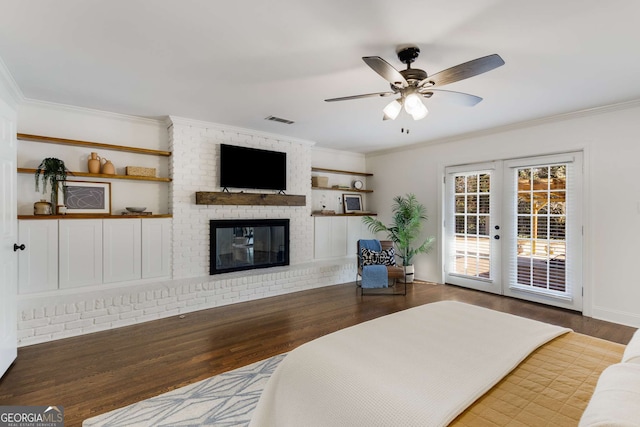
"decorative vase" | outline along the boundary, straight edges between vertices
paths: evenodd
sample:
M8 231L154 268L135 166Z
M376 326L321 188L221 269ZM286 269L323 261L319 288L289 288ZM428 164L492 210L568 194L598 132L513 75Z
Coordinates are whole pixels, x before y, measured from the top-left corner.
M51 203L43 199L39 201L34 203L34 215L51 215L52 213L52 207Z
M89 159L88 160L88 169L89 173L93 173L96 174L100 173L100 169L101 165L100 163L101 159L100 155L99 157L96 152L92 152Z
M404 283L413 283L414 279L414 265L413 264L409 265L403 266L405 274L405 279Z
M111 161L106 159L102 159L105 161L102 166L102 174L115 175L115 168Z

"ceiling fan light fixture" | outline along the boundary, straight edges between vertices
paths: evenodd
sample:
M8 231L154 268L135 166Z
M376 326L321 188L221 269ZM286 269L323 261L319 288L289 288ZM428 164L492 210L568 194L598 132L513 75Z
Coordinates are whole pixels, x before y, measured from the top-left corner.
M414 120L420 120L427 116L428 112L428 110L421 102L421 108L419 108L417 112L411 113L411 114Z
M399 114L402 108L402 104L397 100L394 100L388 104L383 110L385 120L386 119L388 119L395 120Z
M428 114L428 110L424 105L418 94L414 92L406 96L404 100L404 107L406 112L412 116L414 120L419 120L423 118Z

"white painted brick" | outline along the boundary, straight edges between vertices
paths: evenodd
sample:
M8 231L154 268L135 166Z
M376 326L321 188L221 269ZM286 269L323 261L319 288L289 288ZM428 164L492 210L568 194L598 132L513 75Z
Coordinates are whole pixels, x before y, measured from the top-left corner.
M33 329L46 326L50 323L50 319L46 318L42 317L44 318L39 318L27 321L25 321L19 322L18 326L18 330L24 330Z
M50 319L52 325L57 324L62 324L66 323L80 319L80 314L78 313L74 313L72 314L68 314L56 316L51 318L51 321Z
M94 319L81 319L75 321L67 322L65 325L65 329L69 330L73 330L76 329L81 330L93 324L94 323Z
M95 324L99 324L108 323L115 321L119 319L119 317L116 313L115 315L108 315L95 318Z
M56 325L50 325L35 329L34 333L36 336L43 335L48 335L57 332L62 332L65 328L64 324L58 324Z
M100 310L96 310L86 311L80 314L81 319L87 319L99 317L103 316L108 315L108 310L106 309L98 309Z

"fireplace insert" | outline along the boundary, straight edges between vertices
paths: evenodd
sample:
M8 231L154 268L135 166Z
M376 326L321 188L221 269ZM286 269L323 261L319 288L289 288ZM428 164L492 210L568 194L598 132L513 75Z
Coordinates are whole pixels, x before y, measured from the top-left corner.
M289 219L244 219L240 220L210 220L210 275L259 268L289 265Z

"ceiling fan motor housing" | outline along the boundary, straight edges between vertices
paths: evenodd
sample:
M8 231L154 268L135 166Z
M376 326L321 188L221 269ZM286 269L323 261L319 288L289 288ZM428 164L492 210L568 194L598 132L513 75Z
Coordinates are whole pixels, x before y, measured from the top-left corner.
M397 51L397 55L400 61L405 64L409 65L410 63L414 62L417 57L418 57L420 53L420 49L416 46L406 46Z

